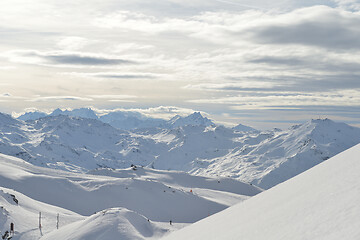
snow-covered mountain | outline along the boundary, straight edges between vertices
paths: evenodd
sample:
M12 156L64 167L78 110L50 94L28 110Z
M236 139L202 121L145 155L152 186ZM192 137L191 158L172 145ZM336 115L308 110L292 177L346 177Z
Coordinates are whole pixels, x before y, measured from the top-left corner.
M24 121L40 119L40 118L48 116L47 115L47 114L43 112L35 111L31 111L33 112L27 112L19 116L17 119Z
M147 128L155 127L168 128L176 128L182 126L190 125L199 126L201 125L206 126L215 125L211 120L207 118L202 116L200 112L196 112L185 117L178 115L167 121L163 119L152 118L138 112L130 111L111 111L105 114L95 111L90 108L82 108L70 110L61 110L60 108L56 108L52 113L48 114L39 111L33 112L27 112L18 117L19 120L27 121L30 120L37 120L46 116L56 116L63 115L77 117L94 119L98 119L103 122L107 123L116 128L124 130L129 130Z
M238 124L238 125L232 128L233 129L238 131L247 132L257 132L259 131L253 128L242 124Z
M186 171L198 175L225 176L235 178L267 189L298 174L347 149L360 142L360 129L341 123L337 123L328 119L318 120L312 120L300 125L296 125L286 130L275 129L263 132L246 132L209 124L199 113L195 113L185 121L172 121L180 127L152 128L145 128L128 131L121 130L95 119L72 117L62 115L56 116L50 116L33 121L21 122L6 115L2 115L4 119L1 124L0 152L10 155L19 157L36 165L78 172L84 172L99 167L126 168L133 164L151 167L157 169Z
M262 239L275 240L284 239L301 240L305 239L330 240L336 240L340 239L355 240L359 239L360 233L360 204L360 195L359 180L360 164L359 160L360 152L360 144L350 149L289 180L246 201L236 205L165 237L164 240L180 240L184 239L193 240L238 239L257 240Z
M0 223L0 228L2 232L9 229L10 222L14 222L16 226L16 233L14 239L29 240L36 239L54 230L55 237L62 229L56 230L56 214L60 214L60 226L74 222L70 227L64 229L66 239L113 239L113 234L118 234L126 239L132 239L136 235L140 239L155 237L177 229L211 215L260 192L259 188L232 179L220 178L208 178L192 176L184 173L155 170L137 167L120 170L106 169L97 169L88 174L78 174L34 166L20 159L0 154L0 161ZM97 233L101 230L104 235L96 235L92 238L87 235L82 238L73 238L80 233L86 233L86 227L97 226L88 233ZM42 212L42 228L39 232L38 213ZM55 239L51 233L46 239ZM168 224L171 219L174 225Z
M202 116L200 112L193 112L195 113L188 115L190 116L182 117L179 115L177 115L168 121L165 125L166 127L171 128L176 128L189 125L194 126L208 126L215 125L211 120L207 118Z
M70 110L62 110L58 108L57 108L49 115L52 116L64 115L77 117L93 119L98 119L98 117L94 111L90 108L82 108Z
M241 144L226 155L209 160L204 159L199 165L197 170L191 171L198 174L212 174L227 175L243 181L248 181L265 189L267 189L300 173L355 145L360 142L360 129L348 125L343 123L337 123L327 119L317 119L298 125L296 125L284 131L277 130L255 134L250 137L246 136L237 140Z
M116 128L121 129L129 130L133 129L137 129L153 127L157 127L166 123L166 121L162 119L150 118L147 117L139 113L135 112L115 111L116 112L111 112L104 115L100 116L100 121L107 123Z

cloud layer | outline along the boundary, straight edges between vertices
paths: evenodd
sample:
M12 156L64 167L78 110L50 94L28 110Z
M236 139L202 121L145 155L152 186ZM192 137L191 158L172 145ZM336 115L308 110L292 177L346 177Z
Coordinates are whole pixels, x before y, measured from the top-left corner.
M158 106L176 106L180 108L200 110L211 113L221 121L275 121L278 117L291 120L285 111L290 111L301 119L312 116L314 105L323 115L353 122L360 122L352 109L359 109L360 75L360 9L358 1L353 0L313 1L286 0L271 4L265 0L249 1L165 0L153 5L143 0L125 1L106 0L89 3L82 0L78 0L65 4L57 0L40 0L30 5L24 0L4 1L4 8L0 9L0 72L3 76L4 91L23 98L19 99L0 97L2 101L9 101L13 108L40 107L55 107L58 103L81 107L91 101L92 106L109 108L124 107L131 109L151 109ZM274 109L284 112L274 114ZM338 112L341 107L347 111ZM115 96L133 96L128 98Z

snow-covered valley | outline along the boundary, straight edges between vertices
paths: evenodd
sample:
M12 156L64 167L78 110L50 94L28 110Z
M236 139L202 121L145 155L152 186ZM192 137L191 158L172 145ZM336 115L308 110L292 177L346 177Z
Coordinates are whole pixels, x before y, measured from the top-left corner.
M153 170L139 167L120 170L104 169L95 170L87 174L83 174L68 172L35 166L20 159L0 154L0 171L1 195L0 204L2 211L0 230L4 233L11 221L16 223L16 239L39 239L44 233L44 239L57 239L51 237L45 238L46 234L56 229L56 214L60 215L61 226L73 222L76 229L90 221L99 221L103 223L102 231L106 232L115 227L114 231L118 234L128 235L130 240L136 235L140 239L155 237L156 238L170 231L177 229L211 215L261 192L259 188L232 179L222 178L209 178L193 176L181 172ZM113 225L117 223L106 224L115 219L122 219L126 216L127 222L121 221L121 228ZM42 212L42 225L41 232L38 226L38 212ZM128 232L126 228L130 226L139 232ZM110 220L101 220L105 214L110 214ZM74 235L69 235L69 237L60 239L74 239ZM14 201L10 194L17 198L18 204ZM84 236L78 239L93 239ZM148 226L143 231L144 223ZM111 239L111 234L104 239ZM89 229L96 232L100 229ZM99 239L96 234L94 239ZM168 224L171 219L172 225Z

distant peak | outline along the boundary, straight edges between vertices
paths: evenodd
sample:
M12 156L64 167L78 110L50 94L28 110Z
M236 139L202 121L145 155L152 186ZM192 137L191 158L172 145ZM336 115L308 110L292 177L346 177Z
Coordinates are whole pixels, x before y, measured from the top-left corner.
M199 112L195 112L190 115L189 116L203 117L201 113Z
M310 124L319 125L324 125L335 124L337 123L328 118L323 118L325 119L312 119L310 122Z
M233 127L233 129L238 131L245 132L254 132L259 131L253 128L242 124L238 124L237 126Z
M195 112L185 117L180 117L182 116L177 115L167 122L172 126L170 127L177 127L189 125L196 126L207 126L214 125L214 123L209 119L205 117L204 118L200 112Z
M58 115L63 113L63 112L60 108L56 108L50 115Z
M334 122L328 118L319 118L317 119L312 119L311 122L319 123L324 122Z

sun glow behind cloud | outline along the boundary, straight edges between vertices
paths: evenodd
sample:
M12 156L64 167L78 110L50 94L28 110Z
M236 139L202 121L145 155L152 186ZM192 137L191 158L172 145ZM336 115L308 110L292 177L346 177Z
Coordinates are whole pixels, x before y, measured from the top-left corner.
M40 0L30 4L24 0L4 0L0 13L0 71L2 92L18 97L0 97L2 111L19 111L31 107L43 108L93 106L99 108L153 109L159 106L176 106L182 109L198 110L209 113L219 121L250 123L254 121L258 127L265 126L265 122L280 119L290 122L297 116L301 120L319 115L332 117L359 124L359 118L360 64L360 29L359 2L350 0L322 1L294 1L286 0L271 4L267 1L187 1L167 0L152 4L142 0L129 1L90 1L78 0L67 3L55 0Z

